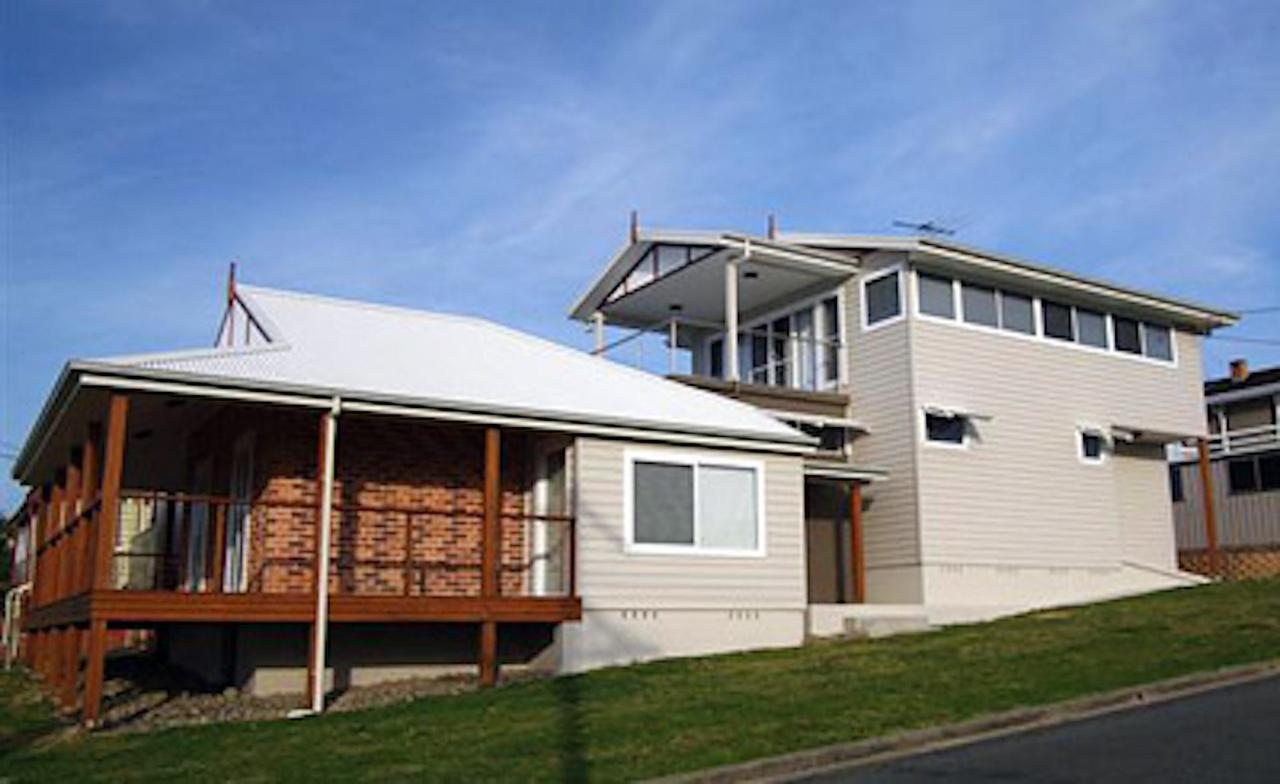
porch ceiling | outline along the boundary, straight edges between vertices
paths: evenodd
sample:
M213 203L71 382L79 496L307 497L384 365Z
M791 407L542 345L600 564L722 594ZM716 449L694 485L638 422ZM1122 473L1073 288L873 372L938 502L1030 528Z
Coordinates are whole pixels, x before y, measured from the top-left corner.
M716 328L725 324L725 267L734 256L722 251L680 268L600 307L608 323L632 328L651 328L666 324L673 315L687 324ZM744 321L777 305L829 289L853 274L854 269L843 270L787 263L754 253L751 259L740 263L738 295L740 320Z

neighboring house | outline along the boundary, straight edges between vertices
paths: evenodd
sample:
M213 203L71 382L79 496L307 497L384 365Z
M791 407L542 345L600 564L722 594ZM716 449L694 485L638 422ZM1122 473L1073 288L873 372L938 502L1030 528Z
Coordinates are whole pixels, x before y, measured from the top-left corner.
M819 436L825 451L805 458L805 557L811 633L823 634L898 613L935 623L989 617L1026 608L1083 601L1191 583L1200 578L1177 571L1164 445L1204 434L1201 336L1237 318L1218 309L1114 285L934 238L775 234L767 238L713 232L641 231L634 227L630 239L571 309L572 317L595 325L598 352L610 348L606 325L667 334L668 343L692 354L684 382L750 402ZM847 511L850 493L830 484L832 477L869 481L861 515Z
M1280 366L1251 372L1245 360L1234 360L1228 376L1207 382L1204 387L1209 431L1206 468L1211 488L1211 508L1207 510L1197 451L1184 449L1173 450L1171 472L1174 516L1181 565L1188 570L1234 578L1280 576ZM1209 529L1214 531L1217 564L1211 562Z

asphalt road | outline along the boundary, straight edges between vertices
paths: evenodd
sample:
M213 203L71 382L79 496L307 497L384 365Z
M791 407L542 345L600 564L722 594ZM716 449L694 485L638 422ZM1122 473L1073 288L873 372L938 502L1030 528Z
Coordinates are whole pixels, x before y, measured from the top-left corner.
M943 781L972 782L1157 782L1175 784L1182 782L1255 782L1280 783L1280 676L1189 697L1076 722L876 764L828 773L802 781L900 784Z

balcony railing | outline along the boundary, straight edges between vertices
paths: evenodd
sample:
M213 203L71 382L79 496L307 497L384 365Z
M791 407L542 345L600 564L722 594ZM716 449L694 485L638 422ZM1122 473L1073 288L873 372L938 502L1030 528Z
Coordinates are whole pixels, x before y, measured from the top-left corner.
M112 587L118 590L174 591L200 593L299 593L311 591L317 562L315 540L318 509L314 502L244 501L223 497L179 493L130 491L122 493L112 569ZM332 592L352 595L457 597L480 595L483 514L479 509L360 504L333 506L329 578ZM574 517L567 515L511 513L502 514L498 569L500 595L564 597L576 595Z
M1270 424L1254 427L1231 430L1211 436L1208 440L1211 456L1219 456L1280 448L1280 425Z

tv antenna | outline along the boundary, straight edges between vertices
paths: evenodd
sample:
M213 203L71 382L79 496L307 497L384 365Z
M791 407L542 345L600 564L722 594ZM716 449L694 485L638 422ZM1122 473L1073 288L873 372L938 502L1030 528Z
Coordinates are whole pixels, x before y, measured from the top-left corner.
M956 229L945 226L933 220L929 220L922 222L915 222L898 220L894 220L892 226L912 229L922 234L933 236L950 236L955 234Z

